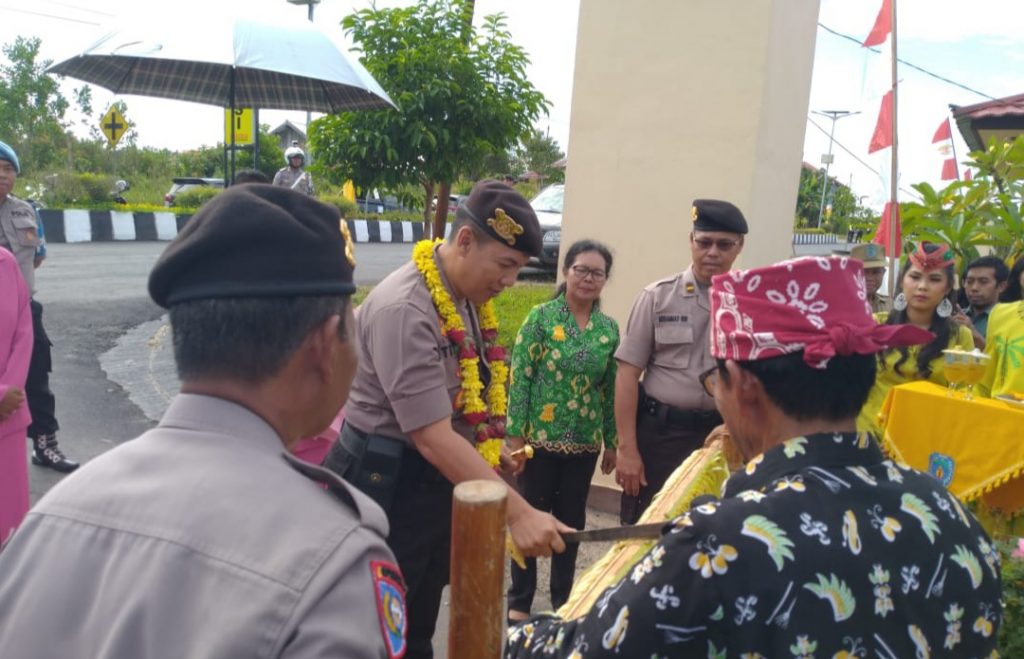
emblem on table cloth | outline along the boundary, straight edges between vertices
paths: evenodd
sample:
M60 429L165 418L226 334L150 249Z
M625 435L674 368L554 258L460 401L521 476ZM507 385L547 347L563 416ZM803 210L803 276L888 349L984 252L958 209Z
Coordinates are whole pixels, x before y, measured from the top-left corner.
M944 487L948 488L953 479L955 471L955 461L951 456L938 452L934 452L929 455L928 472L942 483Z
M406 650L406 631L407 627L404 582L400 571L396 565L382 561L371 561L370 565L381 628L389 658L402 657Z

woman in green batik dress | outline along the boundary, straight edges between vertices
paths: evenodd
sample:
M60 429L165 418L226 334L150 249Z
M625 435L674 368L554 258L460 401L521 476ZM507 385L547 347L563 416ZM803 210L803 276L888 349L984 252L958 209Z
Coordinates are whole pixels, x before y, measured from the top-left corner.
M508 432L510 448L516 451L528 442L534 449L534 457L522 463L519 484L523 495L532 506L552 513L557 519L579 530L585 526L587 496L594 469L603 446L602 472L608 474L615 468L616 436L614 413L615 351L620 341L617 322L599 310L599 297L612 268L612 256L607 247L595 241L581 240L570 246L563 261L564 282L552 300L534 307L519 330L512 353ZM510 622L528 617L536 590L536 558L527 558L525 570L512 563L512 584L507 596ZM566 551L551 558L551 604L557 609L568 599L573 584L578 544L567 544Z

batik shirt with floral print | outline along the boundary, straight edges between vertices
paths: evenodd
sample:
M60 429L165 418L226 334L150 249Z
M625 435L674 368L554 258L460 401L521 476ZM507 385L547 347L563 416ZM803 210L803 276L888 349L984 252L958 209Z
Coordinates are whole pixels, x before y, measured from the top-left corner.
M884 657L994 657L1001 616L999 561L996 549L973 516L932 477L885 459L871 435L815 434L793 439L751 460L725 483L720 501L707 496L666 526L660 541L618 582L604 592L586 617L571 622L540 616L509 630L506 657Z
M533 445L555 453L574 454L599 452L603 446L614 449L616 442L614 411L614 386L617 365L613 356L619 344L619 330L615 320L594 308L585 327L579 328L562 295L532 309L518 332L511 358L511 384L509 394L508 435L526 438Z

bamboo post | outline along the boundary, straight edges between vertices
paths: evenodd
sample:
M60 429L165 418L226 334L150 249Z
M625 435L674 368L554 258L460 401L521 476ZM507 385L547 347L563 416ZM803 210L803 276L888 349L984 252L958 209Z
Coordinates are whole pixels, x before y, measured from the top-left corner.
M503 606L502 597L505 561L505 541L507 488L503 483L487 480L475 480L461 483L454 488L453 498L450 588L451 597L448 648L448 659L500 659L503 647Z

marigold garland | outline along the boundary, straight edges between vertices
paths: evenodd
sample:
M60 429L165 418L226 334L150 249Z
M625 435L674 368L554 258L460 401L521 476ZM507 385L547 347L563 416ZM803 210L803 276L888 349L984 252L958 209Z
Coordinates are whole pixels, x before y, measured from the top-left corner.
M507 398L505 383L508 377L507 355L505 349L497 344L498 320L490 301L477 308L484 342L484 352L491 369L491 381L486 393L486 402L483 394L484 386L479 374L480 359L474 339L467 334L464 323L442 281L433 256L435 246L443 242L439 239L418 241L413 250L413 260L425 283L441 320L443 333L458 348L461 379L461 391L456 403L461 402L464 417L474 428L476 449L492 467L499 465L503 440L506 434Z

